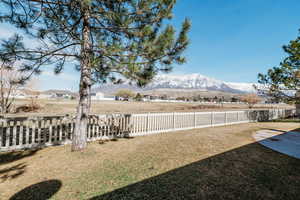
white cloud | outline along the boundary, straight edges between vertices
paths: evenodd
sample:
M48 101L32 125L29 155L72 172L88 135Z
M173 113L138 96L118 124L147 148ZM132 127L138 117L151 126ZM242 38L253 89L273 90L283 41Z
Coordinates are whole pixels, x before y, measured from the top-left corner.
M63 72L59 74L54 74L54 72L49 71L45 71L43 72L42 72L41 76L45 76L49 78L56 78L69 81L78 81L78 77L76 77L76 75L71 74Z
M65 71L57 75L50 69L43 71L41 75L37 76L37 79L41 82L40 87L42 90L57 89L65 89L73 91L77 91L78 90L79 82L79 77L75 72L73 73Z

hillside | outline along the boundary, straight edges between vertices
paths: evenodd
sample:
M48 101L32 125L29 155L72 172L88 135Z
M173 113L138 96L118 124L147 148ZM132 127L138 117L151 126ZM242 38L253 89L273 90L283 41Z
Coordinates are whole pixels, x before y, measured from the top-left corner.
M128 89L133 90L137 92L149 94L159 93L160 94L173 94L180 93L183 97L183 93L188 96L191 94L195 95L196 92L205 96L221 95L225 96L229 95L233 95L256 92L252 83L241 83L227 82L208 77L200 74L176 75L165 75L160 75L155 78L150 84L143 88L139 88L133 84L126 83L118 85L111 84L107 84L94 88L93 91L98 92L102 92L108 94L112 94L116 93L119 89Z

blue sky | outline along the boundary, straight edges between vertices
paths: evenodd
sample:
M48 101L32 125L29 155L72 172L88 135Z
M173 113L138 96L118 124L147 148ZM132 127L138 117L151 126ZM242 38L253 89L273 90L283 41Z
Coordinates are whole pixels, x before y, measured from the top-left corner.
M186 16L192 20L192 28L189 35L191 42L189 49L185 53L188 62L180 66L175 66L173 74L181 74L198 73L221 80L235 82L256 82L258 72L266 72L268 68L278 65L284 56L281 47L297 37L300 26L300 4L299 0L178 0L174 13L173 23L177 28ZM71 66L66 68L63 74L55 77L48 68L45 73L40 77L41 83L38 89L44 89L55 88L76 90L78 87L78 75ZM0 38L5 37L13 32L9 26L0 23Z
M175 21L181 21L185 16L189 17L192 21L193 26L190 34L191 45L186 54L188 59L188 63L175 69L174 73L199 73L219 79L227 81L244 82L256 82L258 72L267 72L267 69L279 64L284 55L281 47L292 39L297 37L300 26L300 2L295 0L179 0L175 12Z

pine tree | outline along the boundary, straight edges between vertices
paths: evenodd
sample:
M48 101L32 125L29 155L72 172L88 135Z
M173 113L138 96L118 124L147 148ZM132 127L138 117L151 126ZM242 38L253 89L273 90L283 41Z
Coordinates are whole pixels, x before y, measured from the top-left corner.
M142 101L143 99L143 95L142 95L139 93L137 93L135 97L135 100L138 101Z
M126 89L122 89L118 91L115 95L115 96L120 97L124 98L122 99L126 99L128 100L133 98L134 96L135 98L135 92L131 91L133 90Z
M103 83L109 81L115 83L121 83L124 79L128 79L138 85L143 86L151 81L159 71L169 72L174 64L181 64L186 61L182 54L187 47L189 42L187 36L190 26L189 19L183 22L181 30L177 33L173 27L166 22L172 18L172 10L177 0L1 0L0 5L3 9L0 18L1 22L8 22L21 30L27 35L41 42L37 47L25 47L22 42L22 37L17 36L15 43L4 47L0 53L6 59L16 58L24 61L20 71L30 71L37 74L41 72L43 65L55 65L54 72L60 74L67 62L77 62L76 68L80 71L79 102L77 110L76 127L73 136L72 150L83 150L86 146L86 134L90 105L90 93L91 85L98 82Z
M300 37L298 37L294 40L290 41L288 45L283 46L283 49L287 56L280 64L280 65L268 70L267 74L258 74L259 81L262 85L257 89L262 93L272 97L276 100L291 102L295 102L300 103L299 98L296 94L300 89Z

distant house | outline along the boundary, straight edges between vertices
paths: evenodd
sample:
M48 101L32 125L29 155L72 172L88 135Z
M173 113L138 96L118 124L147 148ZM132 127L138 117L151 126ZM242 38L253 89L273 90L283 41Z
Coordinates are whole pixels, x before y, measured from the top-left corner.
M78 96L78 94L67 90L50 90L42 92L41 91L41 95L40 93L39 98L44 99L76 99Z
M100 100L98 101L103 100L101 101L109 100L107 101L111 100L115 100L115 96L109 95L107 95L101 92L92 92L91 95L91 100L95 101Z
M21 90L14 90L16 91L12 91L10 95L11 98L20 99L26 99L27 97L27 96L25 92ZM7 95L6 93L5 95Z
M52 94L45 93L41 93L38 97L40 99L50 99L52 96Z
M100 100L104 98L104 93L100 92L92 92L91 95L91 100Z
M22 90L25 94L27 98L38 98L40 94L40 92L38 91L36 91L24 89L25 90Z
M152 95L148 94L150 95L147 94L145 96L144 94L144 99L147 101L153 100L157 100L161 98L160 97L159 95Z
M26 89L18 89L20 90L16 90L12 91L11 95L10 96L11 98L20 99L36 98L38 97L40 93L37 91L30 90Z

